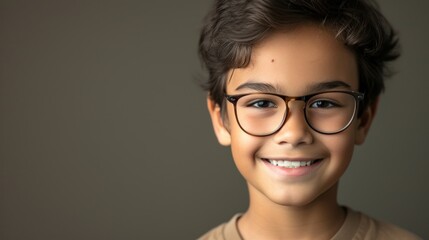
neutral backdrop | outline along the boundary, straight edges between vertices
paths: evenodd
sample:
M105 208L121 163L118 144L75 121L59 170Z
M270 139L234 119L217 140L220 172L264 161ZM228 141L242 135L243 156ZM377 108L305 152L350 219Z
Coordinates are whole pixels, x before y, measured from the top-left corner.
M198 87L198 80L205 76L197 55L197 42L202 19L212 2L199 0L177 1L106 0L102 1L80 0L74 1L40 0L0 0L0 239L9 240L35 239L193 239L237 213L246 209L247 195L244 182L233 165L229 150L217 145L205 107L205 93ZM397 73L387 84L387 90L382 99L380 109L366 144L358 148L351 166L341 183L339 198L342 203L380 219L400 225L429 240L429 182L428 111L429 69L428 1L384 1L380 2L383 11L399 32L404 56L394 65Z

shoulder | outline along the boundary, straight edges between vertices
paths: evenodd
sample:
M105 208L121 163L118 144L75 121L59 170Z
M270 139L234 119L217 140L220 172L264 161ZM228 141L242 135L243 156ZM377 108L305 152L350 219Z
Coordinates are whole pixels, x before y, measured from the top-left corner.
M241 240L238 230L236 226L236 223L241 214L236 214L227 222L223 223L220 225L212 229L198 239L199 240Z
M414 234L410 232L395 225L385 222L380 221L370 217L364 214L362 214L362 221L367 223L368 229L368 230L367 234L370 236L374 236L374 239L395 239L414 240L418 240L422 238L420 238Z
M410 232L395 225L375 219L365 214L358 212L354 212L353 210L349 210L351 214L360 219L359 224L354 239L358 240L375 239L383 240L386 239L394 239L415 240L420 240L421 238L414 234Z

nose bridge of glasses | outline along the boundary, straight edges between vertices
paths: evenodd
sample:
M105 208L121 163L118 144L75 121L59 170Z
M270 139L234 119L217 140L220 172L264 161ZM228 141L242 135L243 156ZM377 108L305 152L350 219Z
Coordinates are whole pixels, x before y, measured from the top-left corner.
M285 98L287 109L292 110L292 106L295 105L297 107L301 106L300 107L300 109L304 109L306 103L304 98L302 97L290 97L286 99Z

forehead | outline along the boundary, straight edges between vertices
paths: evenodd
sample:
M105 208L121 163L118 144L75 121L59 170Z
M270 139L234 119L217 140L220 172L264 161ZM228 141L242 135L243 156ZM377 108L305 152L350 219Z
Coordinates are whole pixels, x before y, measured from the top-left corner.
M283 94L292 95L306 94L308 89L315 85L319 85L324 82L341 81L350 86L352 90L358 90L358 73L356 60L353 52L349 49L341 42L334 37L333 33L321 27L313 25L300 26L288 31L280 32L276 32L270 35L252 49L251 62L247 67L233 70L230 74L230 80L227 84L227 92L235 91L238 87L244 83L253 82L260 82L276 86Z

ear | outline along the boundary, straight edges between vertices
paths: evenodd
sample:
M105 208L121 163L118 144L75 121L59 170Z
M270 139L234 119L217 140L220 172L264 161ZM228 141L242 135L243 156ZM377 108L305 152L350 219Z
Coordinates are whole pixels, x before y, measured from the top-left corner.
M207 104L215 134L220 144L224 146L229 146L231 143L231 137L229 132L227 128L225 127L220 107L218 104L216 104L208 95L207 100Z
M379 102L379 97L377 97L372 104L367 107L362 114L358 119L357 134L356 132L355 140L355 144L359 145L363 144L369 131L371 125L374 118L376 114Z

